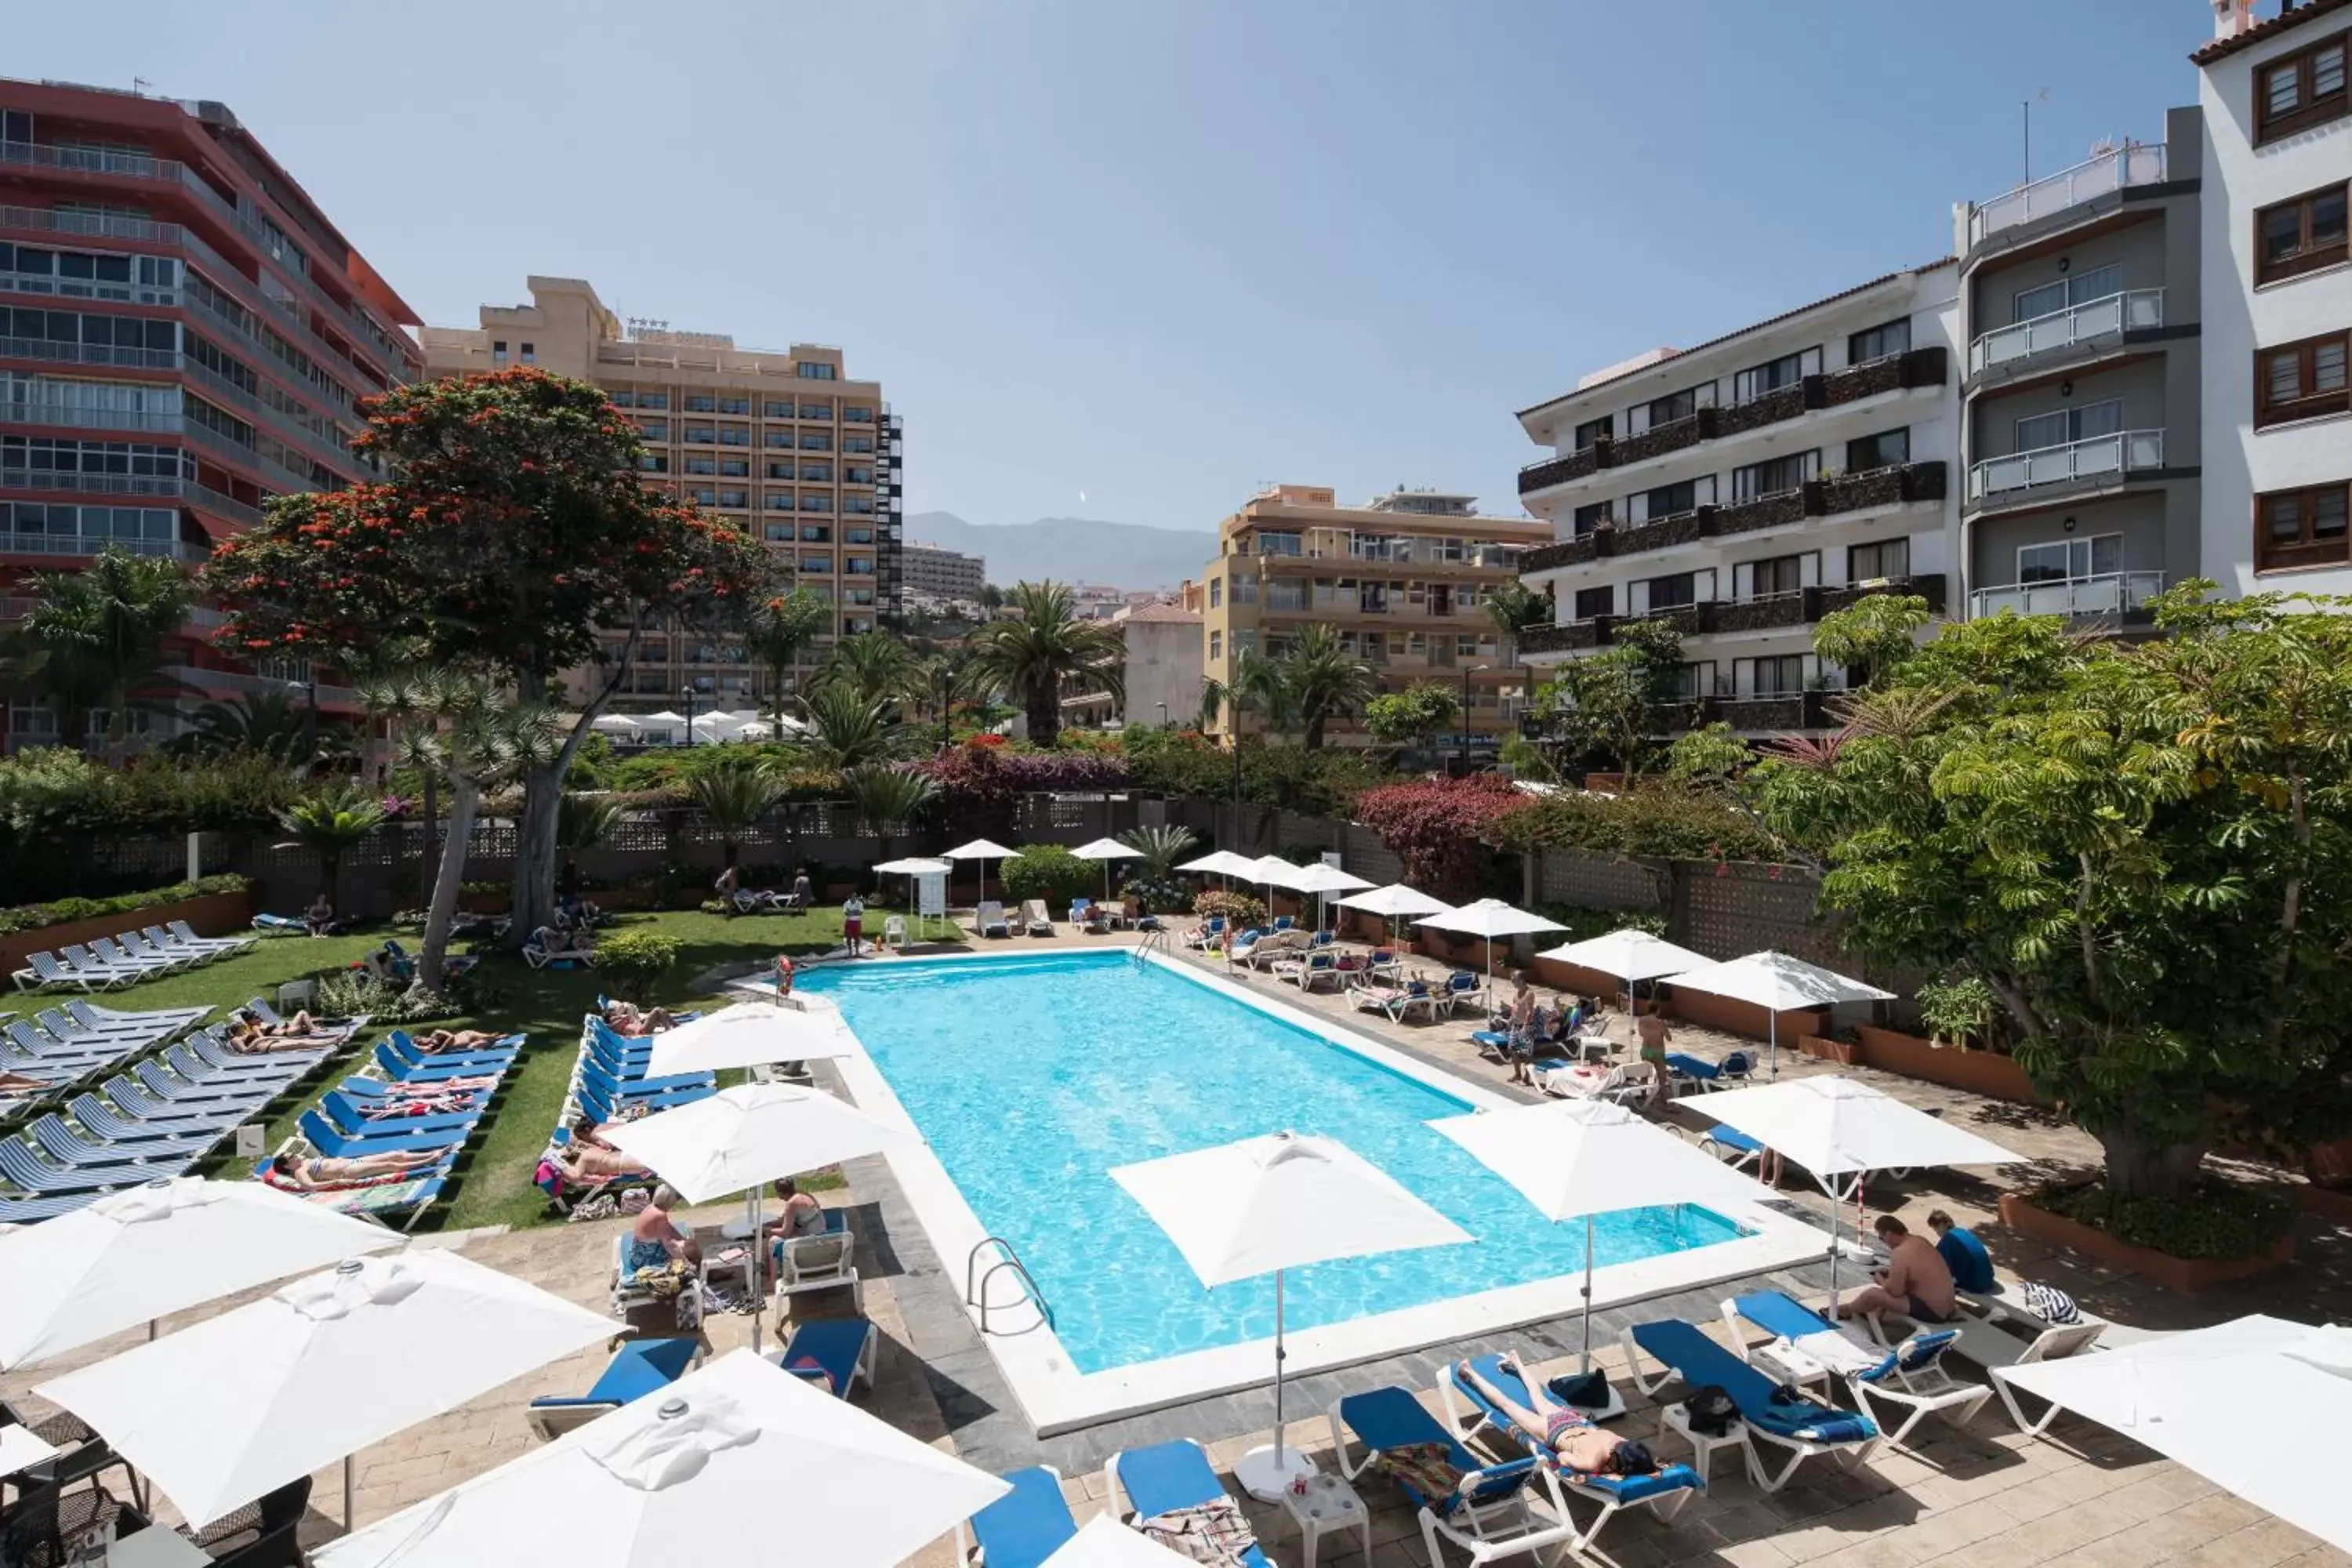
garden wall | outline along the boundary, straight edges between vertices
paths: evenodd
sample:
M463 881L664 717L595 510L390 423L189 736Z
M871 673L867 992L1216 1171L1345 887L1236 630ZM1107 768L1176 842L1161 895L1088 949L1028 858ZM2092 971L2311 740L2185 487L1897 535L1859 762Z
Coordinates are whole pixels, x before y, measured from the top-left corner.
M51 952L67 943L86 943L93 938L110 937L148 925L163 925L173 920L185 920L200 935L217 936L247 930L256 908L251 891L212 894L140 910L49 925L0 936L0 964L8 973L25 966L30 952Z

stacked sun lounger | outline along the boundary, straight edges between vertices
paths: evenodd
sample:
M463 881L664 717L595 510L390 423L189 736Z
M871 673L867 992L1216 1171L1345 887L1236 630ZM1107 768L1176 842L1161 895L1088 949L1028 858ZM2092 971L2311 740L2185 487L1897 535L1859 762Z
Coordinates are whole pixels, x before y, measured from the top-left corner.
M716 1091L715 1075L706 1072L653 1077L647 1073L653 1037L624 1037L593 1014L583 1016L582 1038L568 1093L550 1138L550 1152L563 1149L570 1142L570 1128L584 1116L601 1124L688 1103ZM559 1210L620 1184L606 1181L584 1189L566 1185L550 1163L542 1164L541 1184Z
M211 1009L205 1006L118 1013L78 998L58 1008L45 1008L31 1017L0 1016L0 1070L40 1081L46 1088L0 1097L0 1121L5 1121L175 1037L202 1020Z
M432 1163L399 1178L301 1194L307 1201L358 1216L412 1226L446 1188L460 1152L479 1131L505 1075L520 1058L526 1037L512 1034L476 1049L441 1053L423 1052L404 1032L395 1029L375 1046L368 1067L331 1091L298 1120L298 1133L272 1154L346 1159L392 1152L434 1154ZM271 1181L271 1160L263 1160L253 1169L256 1179Z
M14 972L12 978L19 990L61 989L87 993L118 989L157 975L182 971L252 946L250 938L210 939L197 936L184 921L173 921L169 927L149 926L110 938L95 938L88 944L68 943L55 951L27 954L26 966Z

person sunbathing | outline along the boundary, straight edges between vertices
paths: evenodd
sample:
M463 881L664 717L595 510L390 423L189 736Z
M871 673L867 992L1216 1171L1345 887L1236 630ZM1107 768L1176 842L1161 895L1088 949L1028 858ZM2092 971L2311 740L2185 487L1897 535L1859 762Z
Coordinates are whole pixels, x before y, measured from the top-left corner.
M268 1054L283 1051L309 1051L340 1043L343 1037L335 1033L323 1031L302 1034L271 1033L247 1022L232 1026L224 1041L225 1048L235 1054Z
M269 1167L273 1184L298 1192L322 1192L390 1179L400 1179L419 1175L439 1163L448 1151L443 1150L390 1152L352 1158L302 1157L289 1152L274 1155Z
M428 1055L477 1049L496 1044L500 1037L487 1031L466 1029L459 1030L437 1029L415 1039L413 1043L418 1052Z
M1544 1414L1529 1408L1465 1361L1456 1364L1455 1375L1508 1417L1523 1433L1542 1435L1543 1443L1561 1468L1571 1476L1638 1476L1654 1473L1658 1467L1646 1444L1634 1440L1620 1440L1595 1424L1584 1412L1564 1405L1549 1406ZM1499 1360L1498 1369L1512 1375L1524 1388L1534 1389L1538 1384L1517 1362L1507 1357Z
M614 1001L607 1005L602 1016L606 1026L615 1033L627 1037L638 1037L674 1026L676 1020L667 1009L657 1006L646 1012L625 1001Z
M569 1146L553 1152L549 1158L570 1185L591 1186L616 1178L652 1176L653 1172L634 1158L601 1143L582 1145L576 1133Z
M12 1071L0 1071L0 1094L11 1094L44 1091L54 1086L47 1080L33 1078Z
M303 1036L324 1032L307 1009L299 1010L289 1017L270 1024L248 1009L240 1007L232 1015L235 1022L260 1035L277 1037Z

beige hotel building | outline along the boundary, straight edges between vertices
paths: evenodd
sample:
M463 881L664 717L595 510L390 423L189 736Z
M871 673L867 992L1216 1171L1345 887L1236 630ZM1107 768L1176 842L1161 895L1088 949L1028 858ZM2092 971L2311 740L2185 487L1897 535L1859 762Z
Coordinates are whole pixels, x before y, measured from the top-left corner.
M598 384L641 427L647 486L735 522L789 559L794 581L835 605L835 632L802 656L804 665L821 662L833 636L870 630L900 609L902 434L876 382L848 379L840 348L796 343L785 353L741 351L724 334L673 331L622 321L583 280L532 276L530 305L481 307L478 329L425 328L421 334L430 376L457 375L529 364ZM724 710L747 707L767 696L768 677L737 643L673 633L651 636L615 710L674 710L688 700Z
M1485 604L1486 594L1517 578L1521 552L1551 541L1550 526L1538 518L1480 516L1471 495L1402 489L1355 506L1341 505L1328 488L1284 484L1255 494L1219 526L1219 555L1183 593L1184 604L1202 612L1205 678L1230 683L1236 656L1246 648L1278 657L1306 626L1328 622L1347 647L1372 665L1385 691L1434 679L1470 695L1465 729L1475 746L1492 747L1528 694L1530 674L1505 647ZM1328 727L1327 744L1368 744L1361 728L1349 720ZM1228 709L1209 732L1224 735L1234 721ZM1243 722L1253 731L1263 725L1255 714Z

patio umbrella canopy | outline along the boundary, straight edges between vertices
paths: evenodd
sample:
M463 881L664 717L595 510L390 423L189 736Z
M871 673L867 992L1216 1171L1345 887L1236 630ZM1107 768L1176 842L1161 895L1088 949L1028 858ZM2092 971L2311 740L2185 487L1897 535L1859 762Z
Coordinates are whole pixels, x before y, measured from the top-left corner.
M1812 1172L1832 1199L1832 1290L1834 1297L1839 1257L1837 1244L1843 1204L1832 1178L1896 1168L2000 1164L2021 1162L2023 1157L1853 1079L1829 1075L1726 1091L1686 1103Z
M2342 1550L2352 1550L2352 1493L2343 1485L2342 1435L2352 1426L2352 1331L2253 1315L2214 1326L2055 1360L2002 1368L1993 1375L2135 1439L2242 1499Z
M481 1564L538 1563L573 1568L673 1568L674 1564L772 1561L826 1564L826 1568L884 1568L902 1562L1010 1489L1006 1483L908 1436L743 1349L734 1352L547 1445L311 1553L319 1568L480 1568ZM746 1557L746 1506L769 1510L789 1489L783 1510L761 1513Z
M1430 926L1437 930L1486 938L1486 948L1485 974L1492 976L1492 951L1494 939L1565 929L1558 922L1542 916L1517 909L1498 900L1489 898L1420 918L1414 923Z
M1220 849L1178 866L1177 869L1183 872L1221 877L1229 880L1234 878L1255 878L1257 870L1256 859Z
M1432 1121L1427 1125L1456 1143L1514 1186L1553 1223L1580 1218L1586 1222L1582 1369L1590 1371L1594 1215L1626 1209L1690 1204L1712 1205L1764 1203L1778 1194L1621 1104L1602 1101L1558 1100Z
M79 1210L0 1237L0 1367L14 1371L146 1322L184 1310L349 1258L401 1247L404 1238L383 1227L309 1203L257 1181L161 1180L104 1196Z
M1893 1000L1895 994L1779 952L1766 951L1662 977L1664 984L1756 1005L1768 1012L1771 1075L1777 1079L1777 1017L1783 1011L1832 1006L1844 1003Z
M1610 974L1625 982L1629 1013L1633 1003L1633 986L1639 982L1705 967L1709 961L1698 953L1637 929L1624 928L1588 940L1546 950L1536 956Z
M840 1058L856 1054L857 1047L839 1026L836 1016L761 1001L733 1004L652 1035L647 1073L653 1077L754 1067L791 1061Z
M975 900L975 907L984 894L986 862L992 859L1003 860L1017 852L986 838L979 838L943 852L942 858L951 861L972 860L980 862L980 885Z
M1395 940L1397 921L1443 912L1452 907L1443 901L1400 882L1374 888L1337 900L1339 907L1360 910L1381 917L1390 923L1391 940Z
M1312 1471L1312 1463L1285 1446L1283 1409L1283 1271L1323 1261L1469 1241L1468 1234L1362 1157L1329 1137L1285 1131L1115 1168L1108 1173L1168 1235L1203 1285L1213 1287L1273 1273L1276 1280L1275 1444L1243 1456L1234 1472L1254 1497L1276 1499L1294 1475Z
M1105 902L1110 899L1110 864L1118 859L1141 858L1141 852L1114 838L1102 837L1079 847L1073 851L1076 858L1104 862Z
M1318 931L1326 926L1324 903L1329 894L1353 891L1371 888L1370 882L1328 862L1317 861L1297 868L1293 886L1299 891L1315 893L1318 900L1317 927Z
M268 1297L40 1385L35 1392L78 1415L169 1497L191 1523L200 1527L338 1458L345 1460L345 1519L349 1523L352 1454L424 1420L445 1413L554 1359L610 1338L611 1319L443 1249L344 1261L330 1271L294 1281Z
M1182 1556L1107 1514L1097 1514L1045 1559L1041 1568L1176 1568L1194 1563L1192 1558Z

